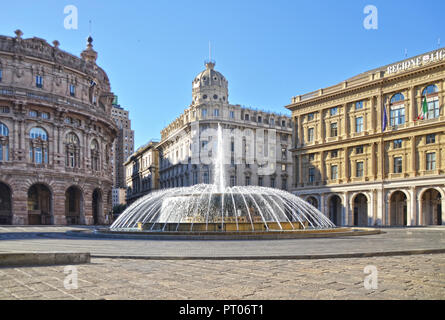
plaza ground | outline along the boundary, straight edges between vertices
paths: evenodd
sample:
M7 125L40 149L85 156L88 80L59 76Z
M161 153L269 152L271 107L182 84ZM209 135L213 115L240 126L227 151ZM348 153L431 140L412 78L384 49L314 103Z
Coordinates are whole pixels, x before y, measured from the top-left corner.
M352 251L378 251L389 245L391 249L422 249L445 248L445 227L430 228L384 229L386 233L381 235L335 239L320 239L261 241L157 241L78 238L66 236L64 232L72 228L55 227L0 227L0 252L52 251L91 252L93 258L90 264L77 265L78 289L65 289L64 282L67 276L64 266L0 268L0 299L219 299L436 299L445 300L445 254L433 254L356 258L304 259L282 259L279 255L293 253L297 254L312 253L346 252L349 243ZM212 257L222 254L226 256L232 251L239 255L244 248L245 255L262 253L267 254L277 252L277 259L270 255L265 259L243 260L226 258L222 260L183 260L178 258L182 251L183 256L202 256L214 252ZM364 283L367 274L363 270L368 266L375 266L377 273L377 289L366 289ZM127 254L141 257L153 255L172 255L172 260L154 260L118 258Z

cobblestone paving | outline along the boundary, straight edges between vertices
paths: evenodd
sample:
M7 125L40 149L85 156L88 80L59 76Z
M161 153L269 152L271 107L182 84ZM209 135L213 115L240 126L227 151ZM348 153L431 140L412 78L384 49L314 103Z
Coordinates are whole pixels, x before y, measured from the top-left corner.
M118 256L162 256L166 257L181 256L215 257L220 256L232 257L237 256L274 256L335 254L408 250L429 249L445 249L445 226L422 228L383 228L384 234L366 236L311 239L273 240L247 241L192 241L170 240L141 240L90 238L73 237L65 234L67 230L79 229L81 227L47 226L0 226L0 252L89 252L93 255ZM82 229L88 228L83 225Z
M445 299L445 254L431 255L345 259L301 260L181 260L177 261L165 260L93 259L91 264L76 266L78 273L78 288L69 290L63 286L66 275L64 266L47 267L0 268L0 299L167 299L272 299ZM374 265L378 271L378 289L368 290L364 286L365 273L364 268L368 265Z

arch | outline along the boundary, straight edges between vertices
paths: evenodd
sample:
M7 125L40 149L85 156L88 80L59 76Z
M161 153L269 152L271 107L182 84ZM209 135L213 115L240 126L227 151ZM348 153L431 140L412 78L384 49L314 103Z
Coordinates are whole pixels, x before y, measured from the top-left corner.
M48 134L46 130L40 127L32 127L29 132L30 143L29 148L29 158L31 162L39 164L48 163Z
M0 181L0 225L8 225L12 224L12 194L11 189L7 184Z
M65 156L66 160L65 163L66 167L74 168L79 167L80 167L80 140L77 134L72 131L69 131L65 136L64 142L65 146Z
M99 144L96 139L92 139L91 143L90 144L90 151L91 165L91 169L94 171L99 171L100 169L100 155Z
M443 221L442 220L442 209L443 211L442 204L443 196L441 192L435 188L428 188L423 190L420 196L420 203L422 215L422 219L421 224L426 225L442 225Z
M312 205L314 207L318 209L320 209L319 203L319 199L318 201L317 197L313 196L310 196L306 197L305 201Z
M48 141L48 135L47 131L43 128L39 127L34 127L30 129L29 133L29 137L32 139L39 139L43 141Z
M99 188L95 188L93 192L92 198L93 224L96 225L103 221L104 214L103 211L103 197L102 192Z
M8 137L9 135L9 130L8 126L1 122L0 123L0 136Z
M28 214L28 225L44 225L53 224L52 205L52 193L50 188L46 184L40 183L35 183L29 187L28 192L27 204Z
M84 210L83 191L77 186L73 186L68 187L65 193L65 213L67 225L76 225L84 223Z
M431 84L427 86L422 90L422 97L432 95L438 92L439 91L437 86L435 84Z
M407 226L408 222L408 195L402 190L395 190L388 195L389 199L389 208L390 212L389 217L389 225L394 226Z
M367 195L363 193L358 193L353 196L351 203L352 201L352 210L353 212L352 217L353 219L352 224L355 226L367 226L368 224L368 207L369 199Z
M402 102L405 100L404 95L401 93L397 93L393 95L390 100L390 103L393 104L397 103Z
M329 197L327 201L328 201L329 214L329 218L335 225L340 226L342 223L342 214L343 208L342 199L339 195L335 194L334 194L330 196Z

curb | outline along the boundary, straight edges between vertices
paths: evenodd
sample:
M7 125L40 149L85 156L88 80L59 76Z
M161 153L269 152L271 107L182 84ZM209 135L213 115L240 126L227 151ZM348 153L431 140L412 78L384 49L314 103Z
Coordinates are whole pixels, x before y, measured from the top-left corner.
M76 237L83 237L99 239L116 239L139 240L167 240L186 241L219 240L223 241L232 240L238 240L242 241L249 240L283 240L300 239L329 238L342 237L359 236L374 235L386 233L378 229L362 228L351 228L351 231L345 228L341 228L335 232L323 230L291 232L250 233L219 234L209 233L198 233L194 234L182 233L171 233L165 232L161 233L137 232L105 232L98 230L92 232L81 230L74 230L66 231L65 235Z
M35 266L63 265L83 264L90 263L91 257L90 253L0 253L0 267L12 267Z
M328 259L361 258L376 257L399 256L433 254L441 254L445 253L445 248L443 249L421 249L401 251L373 252L355 253L333 254L311 255L292 255L270 256L125 256L115 255L117 256L109 255L91 255L92 258L101 259L124 259L147 260L309 260Z

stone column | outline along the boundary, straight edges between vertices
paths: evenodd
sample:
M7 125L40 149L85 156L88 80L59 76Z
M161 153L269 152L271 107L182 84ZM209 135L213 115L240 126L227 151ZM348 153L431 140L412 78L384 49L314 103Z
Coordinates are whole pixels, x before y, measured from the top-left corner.
M376 133L376 97L371 97L369 102L370 104L370 108L371 126L371 132L372 134Z
M345 182L349 182L350 178L349 171L349 165L350 167L349 160L349 152L347 147L346 147L343 149L344 153L344 173L343 177Z
M352 220L350 216L351 212L351 208L349 196L349 192L345 192L344 197L344 216L342 220L343 225L350 225L350 223Z
M324 110L320 111L320 119L319 121L320 125L319 130L320 142L322 145L325 141L325 126L323 114L324 114L323 111Z
M338 135L345 135L348 139L350 136L350 120L349 115L347 111L348 106L349 105L345 104L341 107L343 107L344 121L344 132L342 132L341 127L341 116L340 118L338 126Z
M376 190L374 189L372 189L369 194L368 213L367 221L369 226L373 226L374 225L376 221L375 202Z
M410 195L410 199L409 203L407 203L408 208L407 217L407 226L411 226L416 225L416 219L417 217L416 212L417 192L416 187L411 187L408 191Z
M416 93L416 89L415 87L411 87L410 90L410 110L406 110L408 111L407 120L408 122L412 122L417 116L417 112Z
M378 132L382 132L382 127L383 113L383 98L381 93L380 95L376 97L376 113L377 117L376 122L376 129Z
M376 163L377 159L376 154L377 150L376 149L376 143L373 142L371 145L371 176L373 180L376 180L377 174L377 170Z
M411 176L415 177L417 174L416 151L416 136L412 136L414 137L410 137L411 149L410 147L411 159Z
M298 143L300 147L303 143L303 134L302 121L301 116L298 116L297 119L298 127L297 131L298 135Z
M293 134L292 142L293 148L297 148L298 146L298 140L299 138L298 133L298 129L299 117L293 117L293 129L292 136Z
M303 182L303 176L302 163L303 155L300 155L297 157L298 161L298 183L300 187L302 186Z
M326 175L325 173L326 167L325 169L324 151L321 151L320 154L320 172L321 184L323 185L326 179Z
M381 189L377 189L377 197L376 201L377 205L376 210L376 223L378 226L382 226L385 225L384 217L386 214L385 215L386 209L384 195L384 189L380 188Z

